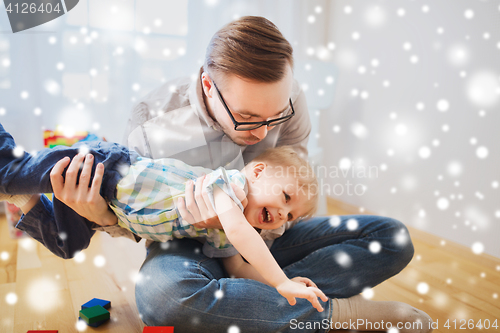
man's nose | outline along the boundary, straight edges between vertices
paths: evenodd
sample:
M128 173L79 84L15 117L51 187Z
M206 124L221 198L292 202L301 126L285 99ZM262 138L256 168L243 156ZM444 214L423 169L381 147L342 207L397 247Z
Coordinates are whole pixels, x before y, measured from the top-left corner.
M256 137L261 140L265 138L267 135L268 129L269 128L265 125L251 131L251 134L255 136Z

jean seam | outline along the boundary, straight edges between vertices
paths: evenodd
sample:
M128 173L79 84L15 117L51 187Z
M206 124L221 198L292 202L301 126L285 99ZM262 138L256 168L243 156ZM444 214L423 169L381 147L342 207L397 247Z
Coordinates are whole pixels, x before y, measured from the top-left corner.
M208 261L212 258L204 258L202 259L197 261L197 264L198 274L203 275L205 275L202 269L201 264L206 261Z
M288 269L293 269L293 267L297 265L303 261L303 260L307 258L307 256L303 258L286 266L286 268L284 269L290 270ZM324 249L324 247L322 248L320 248L308 254L312 256L313 255L317 252Z
M301 246L308 243L326 239L333 236L339 236L352 235L352 233L348 232L342 232L340 233L336 233L313 239L301 242L301 243L296 244L281 248L275 250L273 251L278 251L290 249ZM358 238L362 238L360 237L356 237L356 239ZM357 233L356 236L358 236Z

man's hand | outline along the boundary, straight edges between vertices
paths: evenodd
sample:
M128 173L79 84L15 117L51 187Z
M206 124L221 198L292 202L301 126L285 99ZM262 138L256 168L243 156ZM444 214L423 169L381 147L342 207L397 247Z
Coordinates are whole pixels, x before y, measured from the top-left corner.
M304 285L304 282L296 282L288 279L276 287L277 291L284 297L288 300L289 304L293 306L296 302L295 297L307 299L320 313L324 310L318 300L318 297L325 302L329 300L327 297L321 290L314 286L310 286L308 287ZM306 278L300 278L305 279L310 280Z
M193 225L197 228L204 229L204 228L223 229L218 217L211 204L203 185L207 177L203 176L196 179L196 186L191 180L186 183L185 190L185 198L178 198L177 207L182 218L188 223Z
M109 210L106 202L99 192L101 185L104 172L104 165L100 162L96 167L95 174L90 189L89 186L92 167L94 160L93 155L77 154L70 163L70 158L66 157L57 162L50 174L51 181L55 197L72 209L78 214L95 223L102 226L113 225L117 223L117 217ZM77 186L78 172L83 161L84 162L78 185ZM69 163L67 171L65 180L62 174Z
M223 229L218 217L211 204L208 195L204 189L205 181L209 181L205 175L196 179L196 185L191 181L187 181L185 189L185 198L179 198L177 202L177 207L182 218L197 228L203 229L204 228ZM245 208L248 202L245 192L236 185L231 183L231 186L236 196Z

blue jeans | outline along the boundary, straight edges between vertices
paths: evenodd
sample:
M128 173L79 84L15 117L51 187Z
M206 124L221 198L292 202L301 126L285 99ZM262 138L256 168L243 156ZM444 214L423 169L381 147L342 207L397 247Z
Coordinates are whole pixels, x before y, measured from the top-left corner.
M322 304L325 310L321 313L314 309L309 302L303 299L297 299L297 304L292 306L273 288L253 280L228 278L219 259L208 258L201 253L201 244L191 239L177 239L164 244L156 243L150 246L147 258L140 271L141 277L136 286L136 303L142 319L149 326L174 326L177 333L188 332L227 332L232 325L239 327L242 332L329 332L328 322L332 312L331 300ZM413 257L414 250L406 227L400 221L376 216L340 216L340 225L328 217L318 217L300 223L285 232L283 236L275 240L271 248L271 252L288 277L302 276L310 278L329 298L345 298L359 294L365 287L373 287L401 271ZM346 223L353 219L357 220L357 227L353 228L354 222ZM370 245L377 241L380 246Z
M77 144L71 147L58 146L50 149L45 149L34 155L23 153L18 156L13 155L13 150L16 146L13 137L0 125L0 193L9 194L20 194L53 193L52 186L50 180L50 173L54 165L61 159L67 156L73 158L79 151L80 146L85 145L94 157L92 173L93 177L97 163L103 162L105 169L101 190L101 195L109 200L114 198L116 185L122 177L119 172L120 165L130 165L130 151L125 147L114 143L94 141ZM54 254L63 258L72 258L76 252L87 248L94 233L92 229L96 224L77 214L70 208L56 198L52 202L43 195L40 200L27 214L22 216L16 227L24 231L41 243Z

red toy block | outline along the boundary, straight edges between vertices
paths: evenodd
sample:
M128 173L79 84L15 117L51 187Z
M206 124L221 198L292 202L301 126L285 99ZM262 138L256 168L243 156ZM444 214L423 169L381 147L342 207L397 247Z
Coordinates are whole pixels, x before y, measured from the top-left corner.
M174 328L173 326L163 327L158 327L160 326L155 327L147 326L143 328L143 333L174 333Z
M30 330L26 333L38 333L42 332L47 333L58 333L58 330Z

